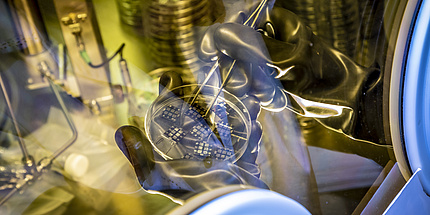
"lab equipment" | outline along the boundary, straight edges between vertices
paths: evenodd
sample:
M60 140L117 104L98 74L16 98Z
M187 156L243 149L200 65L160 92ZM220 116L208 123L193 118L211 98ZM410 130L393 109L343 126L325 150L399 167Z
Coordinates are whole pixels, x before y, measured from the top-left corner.
M90 107L93 112L102 116L106 121L112 121L115 117L113 105L114 101L111 86L110 68L105 64L97 68L88 69L88 60L95 64L101 63L107 61L106 52L104 48L99 29L95 24L97 21L94 10L93 3L84 1L77 1L73 3L61 1L53 1L53 4L42 4L44 11L55 10L56 15L55 18L61 34L55 38L58 43L63 43L67 48L67 52L69 61L64 61L69 63L72 70L67 74L75 78L72 82L73 90L71 94L81 98L86 105ZM83 56L85 60L82 60Z
M78 136L77 130L64 102L57 88L52 79L50 71L45 62L41 62L39 66L40 71L42 76L46 77L48 81L53 93L58 101L61 108L67 121L68 125L72 131L72 137L65 143L57 149L50 155L36 162L32 156L27 150L27 146L23 138L23 134L20 130L19 125L14 112L11 106L10 100L2 78L0 76L0 83L1 87L7 106L9 113L13 123L18 141L23 155L22 160L24 167L25 171L24 178L16 178L17 181L15 185L11 187L7 187L10 189L6 195L0 201L0 205L2 205L17 192L21 189L26 186L34 180L38 179L43 173L51 168L52 162L62 154L73 144L74 144Z

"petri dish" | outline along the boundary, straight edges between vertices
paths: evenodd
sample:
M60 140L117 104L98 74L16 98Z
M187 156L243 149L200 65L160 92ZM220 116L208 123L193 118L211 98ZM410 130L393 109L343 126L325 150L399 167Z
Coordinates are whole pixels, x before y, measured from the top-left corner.
M190 105L195 95L195 90L199 85L192 84L183 86L170 90L172 91L165 90L152 104L147 113L145 121L145 128L148 138L156 152L167 160L184 159L208 161L209 160L223 160L234 162L238 160L245 152L250 134L251 124L250 116L247 109L244 105L238 98L224 90L220 94L209 111L207 111L219 88L211 86L205 86L197 96L192 105Z

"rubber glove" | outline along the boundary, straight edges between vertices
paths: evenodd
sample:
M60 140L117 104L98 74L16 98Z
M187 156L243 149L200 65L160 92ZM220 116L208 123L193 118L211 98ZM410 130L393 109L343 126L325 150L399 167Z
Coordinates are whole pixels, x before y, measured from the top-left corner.
M261 125L255 119L258 114L259 109L248 110L254 120L251 121L251 137L243 155L238 161L213 159L196 159L185 156L181 158L167 159L158 153L151 142L147 137L139 128L131 126L125 126L118 129L115 136L117 144L134 168L139 181L144 189L160 191L178 198L187 198L195 193L202 192L207 190L232 184L244 184L267 189L267 185L259 179L260 172L258 167L255 162L258 152L257 148L261 138ZM176 72L165 72L160 79L160 96L156 100L153 105L157 110L157 106L162 106L165 101L173 97L178 97L182 96L184 92L175 88L183 85L182 79ZM243 102L248 104L248 106L260 106L251 97L243 98ZM209 85L216 85L219 81L216 77L209 81Z
M236 60L249 69L239 73L244 77L240 79L252 83L248 94L258 95L259 99L263 98L262 94L266 96L264 102L260 100L263 106L268 103L278 108L286 107L300 115L315 118L324 125L329 128L356 138L368 138L357 135L360 128L357 124L359 103L361 96L372 89L380 80L380 72L377 67L365 68L359 65L342 53L324 43L292 12L276 6L272 8L268 7L256 30L238 23L227 23L221 24L207 31L205 50L211 49L216 51L208 52L200 48L200 55L202 59L208 60L221 59L226 56ZM274 86L274 92L270 90L259 90L264 86L268 87ZM278 87L282 89L284 97L277 93ZM236 66L237 71L245 70L240 68L240 66ZM260 77L268 77L268 80Z

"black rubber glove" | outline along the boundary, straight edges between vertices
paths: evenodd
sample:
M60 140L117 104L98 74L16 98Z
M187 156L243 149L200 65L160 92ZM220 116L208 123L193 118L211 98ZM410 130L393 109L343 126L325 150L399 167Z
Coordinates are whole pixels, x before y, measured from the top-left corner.
M269 98L273 95L271 103L277 108L282 107L285 98L276 93L277 84L275 80L280 80L285 96L288 98L285 105L299 114L310 117L314 117L324 125L339 132L354 136L355 125L360 96L370 90L379 80L379 70L375 68L365 68L358 65L342 53L325 44L316 37L309 28L304 25L296 15L289 11L278 7L274 7L271 11L269 7L261 20L257 31L239 23L227 23L215 26L207 32L205 43L200 49L201 59L210 60L227 56L232 59L238 60L243 67L237 65L236 72L244 77L236 79L251 83L250 92L256 95L260 93ZM275 86L274 93L270 90L260 91L256 86L265 86L269 89L268 85ZM266 80L263 76L271 78ZM218 50L210 52L206 50ZM260 94L257 98L263 98Z
M257 98L260 103L266 108L275 109L279 110L284 108L286 104L286 100L285 96L280 89L280 84L261 68L256 64L249 64L246 62L241 62L237 61L229 78L228 83L223 87L228 91L240 98L251 96ZM219 73L220 79L224 80L225 79L234 59L222 54L215 44L214 34L221 25L220 23L237 23L244 24L249 18L248 16L254 12L256 8L261 2L253 0L246 0L242 1L223 1L226 9L225 14L218 19L219 22L207 28L199 43L198 52L199 58L204 62L211 67L215 61L219 61ZM261 14L267 13L265 12L273 6L273 1L268 1L266 4L264 9Z
M117 130L116 137L116 142L133 166L140 182L145 189L161 191L173 196L181 198L186 198L190 193L203 191L214 188L232 184L243 184L250 185L262 188L267 188L267 185L259 179L260 172L258 167L255 162L258 152L258 147L261 137L261 125L255 120L260 110L259 105L256 98L250 96L242 99L243 103L250 107L248 111L252 119L250 127L250 136L247 147L239 160L221 160L214 157L207 157L207 159L199 159L193 155L185 154L185 156L180 158L167 159L155 149L153 144L158 144L156 139L152 142L142 132L139 128L131 126L124 126ZM152 105L154 109L165 108L165 102L170 99L182 96L185 92L180 89L174 89L183 85L181 77L176 73L171 71L163 74L160 79L160 95ZM219 80L216 76L207 83L212 86L219 84ZM158 126L166 123L166 119L154 118ZM184 123L184 131L187 136L192 136L191 129L185 128L188 123ZM204 70L201 76L199 79L204 78ZM190 144L197 145L198 141ZM193 153L192 149L186 153Z

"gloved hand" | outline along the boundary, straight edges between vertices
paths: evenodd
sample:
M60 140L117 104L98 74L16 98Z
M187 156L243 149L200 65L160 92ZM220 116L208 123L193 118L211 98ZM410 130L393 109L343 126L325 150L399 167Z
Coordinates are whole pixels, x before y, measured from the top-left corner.
M181 119L180 115L161 115L153 118L154 128L162 130L160 136L153 136L152 142L136 127L129 126L121 127L116 134L116 142L133 166L140 182L145 189L161 191L171 195L179 197L187 192L200 192L210 189L231 184L245 184L263 188L268 188L259 178L260 172L258 167L255 163L258 151L258 147L261 137L261 125L255 120L260 110L255 97L242 98L242 102L247 104L249 114L251 119L250 124L250 137L245 149L240 154L240 159L219 159L216 155L216 146L210 144L217 141L205 141L213 148L208 150L213 153L206 157L196 150L201 142L194 138L192 126L196 125L195 121L191 122L187 119ZM176 100L183 105L175 104L167 108L187 107L186 100L179 99L186 93L183 89L174 89L183 86L181 77L173 71L164 73L160 79L160 95L152 105L153 109L165 111L167 101ZM167 136L169 126L178 126L178 120L184 120L181 136L169 138L161 137L162 141L172 145L170 149L161 148L158 141L161 136ZM225 147L218 148L228 150L227 142L221 135L219 141L224 143ZM216 76L209 81L209 85L216 85L219 81ZM215 113L229 115L224 108ZM178 113L186 114L187 109L178 109ZM174 144L183 144L178 151ZM230 126L234 128L234 120L229 120ZM202 125L207 123L201 120ZM214 129L207 132L216 132ZM233 146L234 151L238 149ZM151 130L146 127L146 131Z
M210 66L217 60L219 64L219 73L222 80L229 78L228 82L225 86L225 89L240 98L245 97L252 96L257 98L259 103L265 108L275 110L282 110L286 105L286 96L281 92L282 87L279 82L271 77L264 67L260 67L258 63L248 64L256 59L248 59L245 61L237 61L233 67L232 66L234 60L241 60L236 58L232 58L220 52L227 50L216 46L214 38L215 31L217 31L224 26L234 23L244 24L248 20L253 20L253 15L250 19L250 14L255 14L256 9L261 1L237 1L233 4L229 4L226 0L226 13L225 18L220 20L220 22L229 24L223 24L217 23L209 27L203 35L199 43L198 52L199 58ZM261 19L262 15L268 12L272 6L273 1L267 1L263 8L259 17ZM234 68L229 77L227 77L229 69ZM246 23L249 25L253 21ZM246 53L241 53L241 55L246 55ZM227 49L233 49L233 46ZM245 28L251 29L249 26ZM227 46L231 44L224 44Z
M203 39L199 51L199 57L207 62L212 62L217 59L225 62L227 57L239 61L233 72L233 83L227 83L226 88L237 95L254 95L259 99L263 106L269 103L271 107L279 108L286 107L304 116L314 117L324 125L334 130L351 136L355 136L355 127L360 97L375 86L380 79L379 68L365 68L358 65L345 55L325 44L306 27L296 15L289 11L275 6L272 10L269 6L259 22L257 30L251 28L235 22L221 24L208 29ZM282 89L283 93L279 93L278 89ZM226 69L221 67L221 71Z

